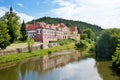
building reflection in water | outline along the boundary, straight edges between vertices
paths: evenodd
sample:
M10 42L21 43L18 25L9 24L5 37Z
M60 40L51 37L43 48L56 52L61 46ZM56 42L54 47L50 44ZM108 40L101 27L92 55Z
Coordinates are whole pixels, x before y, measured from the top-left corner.
M35 68L36 70L40 70L40 72L44 72L57 68L61 67L71 62L77 61L79 59L80 55L80 53L71 53L69 54L61 55L53 57L50 57L47 55L43 57L42 58L35 61L35 66L36 64Z
M37 57L27 61L23 61L18 63L14 66L4 69L0 70L0 80L37 80L41 77L39 76L42 75L46 72L53 70L53 69L61 67L71 62L77 61L79 59L80 55L80 53L76 53L78 52L74 53L73 53L61 55L50 57L48 55L41 57ZM38 79L35 79L36 78Z

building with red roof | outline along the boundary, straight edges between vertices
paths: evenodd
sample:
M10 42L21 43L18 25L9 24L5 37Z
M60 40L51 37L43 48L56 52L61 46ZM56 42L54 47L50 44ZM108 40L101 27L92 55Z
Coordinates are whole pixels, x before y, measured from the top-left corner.
M56 41L62 39L70 39L68 38L74 39L78 39L75 37L79 35L76 34L78 34L77 27L72 27L68 28L64 23L56 24L52 24L52 25L44 23L45 22L39 22L33 25L31 24L27 24L26 27L27 33L29 37L30 35L30 37L35 39L35 41L39 42L43 42Z

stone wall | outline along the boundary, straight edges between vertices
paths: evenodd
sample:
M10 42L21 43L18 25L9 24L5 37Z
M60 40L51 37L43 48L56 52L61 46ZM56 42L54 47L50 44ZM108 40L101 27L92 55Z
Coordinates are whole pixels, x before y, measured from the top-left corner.
M2 56L12 54L17 54L23 52L28 52L28 48L26 47L22 47L20 48L10 49L0 50L0 56ZM34 46L33 45L32 50L37 50L42 49L41 45L42 47L42 44L38 45Z
M0 56L2 56L12 54L17 54L23 52L28 52L28 47L23 47L19 48L11 49L0 50ZM44 44L37 45L32 47L32 50L36 50L49 48L54 46L58 46L58 43L42 43Z

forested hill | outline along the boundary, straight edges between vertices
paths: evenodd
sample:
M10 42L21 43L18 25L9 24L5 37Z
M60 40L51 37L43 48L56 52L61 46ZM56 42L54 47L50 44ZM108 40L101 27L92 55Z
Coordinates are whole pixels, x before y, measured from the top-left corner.
M44 17L42 18L40 18L33 21L28 22L28 24L33 24L35 22L44 22L50 24L54 24L63 23L67 25L69 27L70 27L73 26L71 27L77 26L81 29L83 30L87 28L91 28L96 34L99 34L101 32L102 28L96 25L93 25L85 22L79 21L69 20L58 18Z

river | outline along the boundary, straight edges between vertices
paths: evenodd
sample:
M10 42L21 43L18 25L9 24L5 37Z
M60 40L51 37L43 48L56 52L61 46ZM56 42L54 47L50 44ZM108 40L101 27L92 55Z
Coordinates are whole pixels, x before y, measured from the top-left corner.
M97 61L93 58L89 58L81 59L79 54L77 53L70 53L68 54L64 54L50 57L46 55L47 56L42 57L38 57L28 60L21 62L15 64L17 65L8 68L2 69L0 71L0 80L120 80L120 75L116 75L112 70L110 66L111 66L111 62L110 61L104 62L95 62Z

